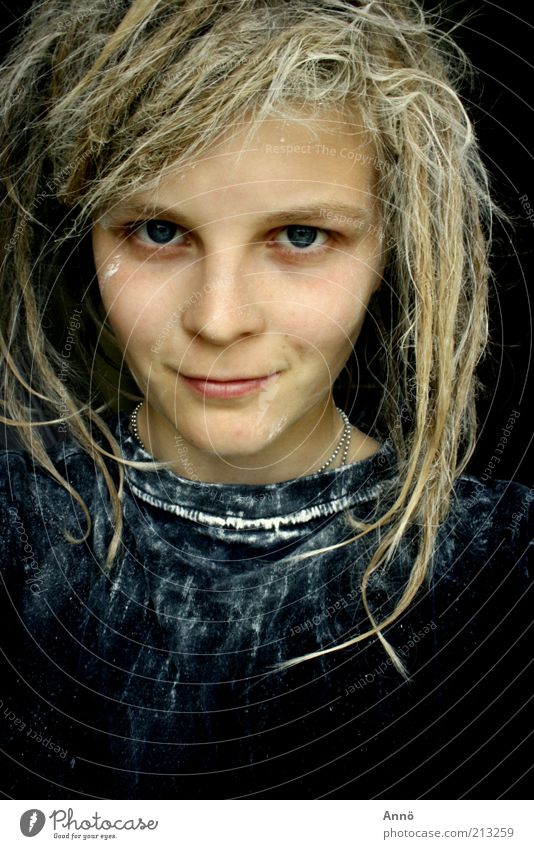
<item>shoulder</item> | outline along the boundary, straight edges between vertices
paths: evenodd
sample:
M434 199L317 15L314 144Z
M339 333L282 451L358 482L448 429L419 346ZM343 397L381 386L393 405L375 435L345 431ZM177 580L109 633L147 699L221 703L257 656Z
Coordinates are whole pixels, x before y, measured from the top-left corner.
M470 615L482 605L481 599L496 598L501 607L512 609L531 587L530 565L533 541L534 489L514 482L501 480L487 481L468 475L462 475L455 483L450 510L437 532L433 568L433 576L440 595L456 606L461 596L466 602Z
M534 508L534 488L513 481L497 480L486 481L470 475L462 475L456 480L451 500L451 508L448 521L453 523L458 529L486 537L491 536L511 542L532 539Z
M42 466L32 454L22 449L0 450L0 499L19 500L23 492L27 496L40 494L46 497L66 490L49 470ZM48 449L48 456L55 471L76 487L76 478L80 483L87 482L86 472L93 466L88 455L79 447L74 444L58 444Z
M44 467L33 454L20 445L15 436L7 440L9 446L0 448L0 491L12 490L15 484L33 487L63 488L51 472ZM54 470L76 488L77 484L84 488L96 474L97 467L93 458L71 435L63 440L56 440L46 445L46 453ZM117 413L108 413L102 417L113 434L116 428L118 419ZM94 430L92 435L95 443L103 446L103 438L99 431Z
M0 452L0 570L11 600L19 598L20 606L40 598L45 604L51 597L68 605L74 587L89 586L99 571L98 563L105 557L109 513L106 484L92 457L73 440L51 446L48 451L52 469L44 468L30 452L19 449ZM91 520L89 525L82 504L88 509ZM87 540L82 539L88 530Z
M102 486L102 476L94 459L73 438L47 446L47 455L50 461L50 468L45 468L33 454L21 448L0 451L0 521L4 527L19 516L25 516L28 522L36 521L41 525L53 526L60 523L64 526L69 514L75 523L85 525L81 508L69 488L76 492L90 508L91 502L106 488Z
M21 568L29 579L35 574L43 575L48 561L56 559L59 551L66 550L65 531L78 538L86 525L82 508L65 486L27 452L22 450L0 451L0 569L5 570L14 578L21 575ZM74 451L59 456L60 448L50 451L53 467L80 495L86 503L90 494L88 483L83 486L77 486L83 477L83 470L77 465L81 463L86 467L85 459Z
M507 498L522 498L529 493L533 493L530 498L534 498L534 488L515 481L496 479L486 479L468 474L462 474L457 479L454 485L454 489L457 497L461 498L478 499L479 503L490 503L491 501L500 500L505 494Z

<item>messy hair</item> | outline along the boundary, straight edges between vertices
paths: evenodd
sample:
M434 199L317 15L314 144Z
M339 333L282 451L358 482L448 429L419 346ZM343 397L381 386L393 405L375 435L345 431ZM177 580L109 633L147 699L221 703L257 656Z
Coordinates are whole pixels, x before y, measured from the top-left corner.
M397 487L383 514L365 522L350 518L355 535L341 546L379 529L379 542L363 575L361 590L370 628L340 645L286 661L281 668L377 635L401 673L404 665L381 631L405 611L430 575L437 529L449 510L453 483L473 454L476 437L476 366L487 343L488 250L494 207L471 124L457 92L470 64L447 32L413 0L136 0L92 0L88 7L71 0L45 0L34 5L3 66L0 81L2 212L0 223L2 305L0 331L5 422L18 428L24 448L81 504L90 532L91 518L86 504L53 464L43 434L43 424L65 427L104 476L113 508L114 528L104 568L110 571L121 550L124 459L104 416L111 404L109 351L114 341L102 313L89 239L92 222L120 199L155 186L163 173L203 154L226 130L249 115L253 124L276 117L317 114L333 109L357 119L374 142L383 241L389 250L384 282L370 306L380 350L380 419L394 446L399 472ZM387 568L409 528L418 528L418 545L408 579L393 611L377 622L367 602L368 580L379 567ZM61 348L74 314L80 337L66 368Z

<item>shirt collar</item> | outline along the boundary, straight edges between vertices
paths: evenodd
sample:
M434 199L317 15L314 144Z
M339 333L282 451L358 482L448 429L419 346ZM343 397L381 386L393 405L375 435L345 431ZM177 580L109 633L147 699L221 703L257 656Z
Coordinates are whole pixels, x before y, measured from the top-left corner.
M395 453L391 441L387 438L375 454L361 461L330 470L276 483L264 484L233 484L196 481L181 476L170 470L139 469L126 466L125 471L127 484L135 496L157 508L207 524L242 529L277 528L281 525L296 525L339 512L376 496L396 471ZM124 459L149 463L154 458L143 449L131 432L129 414L122 412L119 416L115 434Z

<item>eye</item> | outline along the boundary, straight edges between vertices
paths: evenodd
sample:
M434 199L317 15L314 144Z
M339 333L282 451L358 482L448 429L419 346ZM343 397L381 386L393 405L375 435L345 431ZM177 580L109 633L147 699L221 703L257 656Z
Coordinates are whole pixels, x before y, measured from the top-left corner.
M308 248L316 249L322 247L328 240L328 234L319 228L311 226L297 224L288 226L282 230L274 241L285 249L292 252L302 252L313 253Z
M178 225L172 222L161 219L152 219L141 222L137 222L128 226L129 231L135 234L138 239L145 244L152 245L174 245L179 244L181 239L186 231Z

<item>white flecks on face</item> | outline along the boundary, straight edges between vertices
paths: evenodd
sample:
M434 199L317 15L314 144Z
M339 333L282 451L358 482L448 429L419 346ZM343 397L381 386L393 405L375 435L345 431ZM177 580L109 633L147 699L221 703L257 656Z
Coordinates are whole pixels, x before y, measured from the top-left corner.
M274 422L269 431L268 436L268 441L270 442L276 438L283 430L288 420L288 415L283 415L279 420Z
M98 219L98 224L103 230L108 231L112 228L113 223L110 214L105 214Z
M272 401L278 393L279 389L278 385L279 375L274 375L273 379L260 391L258 407L258 414L256 422L259 425L267 412L268 412Z
M121 259L120 255L115 255L110 262L105 268L103 272L103 280L106 281L110 280L117 272L120 269Z

